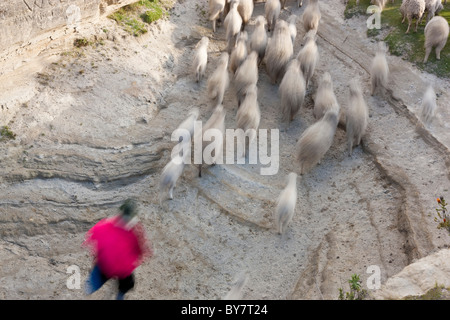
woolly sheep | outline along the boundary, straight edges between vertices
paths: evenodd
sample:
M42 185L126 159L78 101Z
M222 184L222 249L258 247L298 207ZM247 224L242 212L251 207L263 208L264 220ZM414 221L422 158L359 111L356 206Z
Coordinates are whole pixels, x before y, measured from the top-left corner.
M294 46L294 42L297 35L297 30L296 21L297 17L295 14L291 14L293 15L290 15L287 21L289 23L289 27L291 38L291 39Z
M268 38L265 28L266 21L264 17L260 15L256 17L256 23L250 39L249 44L250 51L256 51L258 54L258 65L263 61L265 54Z
M227 15L225 19L224 24L226 30L226 34L227 48L228 53L231 53L232 47L234 47L233 41L241 29L242 23L242 19L237 9L240 0L231 0L230 10Z
M252 51L245 60L236 71L234 77L233 82L237 97L238 101L238 105L239 107L248 89L252 85L256 85L258 78L258 63L257 65L258 54L254 51Z
M237 9L242 19L242 25L241 30L244 30L253 13L254 5L253 0L239 0L239 4Z
M425 9L425 0L403 0L403 1L400 7L400 11L402 15L403 19L402 18L402 23L404 23L405 19L408 19L408 27L405 33L405 34L409 33L410 27L413 19L416 19L415 32L417 32L418 25L422 19Z
M307 88L314 74L315 69L319 58L318 48L315 39L315 34L313 31L309 31L305 36L305 44L302 49L298 53L296 58L300 63L301 70L305 79L305 88Z
M378 88L386 89L387 88L389 73L389 69L388 64L386 58L386 54L387 48L384 42L379 42L377 50L375 56L372 61L370 72L371 78L371 93L372 97L375 93Z
M184 169L185 164L185 160L183 156L177 155L172 158L170 162L165 166L160 177L159 192L160 205L162 206L162 203L164 199L164 194L168 193L168 199L173 200L173 191L179 178L182 174Z
M290 34L289 27L288 23L283 20L278 20L274 30L273 35L269 40L267 45L265 59L266 57L266 70L273 83L277 83L284 75L287 64L291 59L293 54L293 47Z
M225 5L226 0L209 0L209 15L208 19L213 22L212 23L212 28L214 33L216 30L216 23L220 18L220 16L223 12Z
M220 57L218 65L215 70L208 79L207 88L208 95L210 99L214 100L214 105L216 106L222 104L226 90L229 88L230 79L229 78L228 67L229 55L227 52L223 52Z
M425 32L425 54L424 63L427 62L430 53L433 47L435 47L436 57L437 60L440 60L440 53L446 44L449 34L449 27L448 23L446 19L440 16L435 16L429 21L425 27L424 34Z
M194 132L194 126L195 122L198 118L199 114L199 110L196 106L190 110L190 111L187 118L176 128L179 129L183 129L188 131L192 139ZM179 136L179 142L183 141L183 136Z
M209 42L209 38L205 36L201 38L201 40L197 43L196 47L196 51L195 53L193 67L194 65L194 70L196 78L196 82L199 82L202 78L203 77L205 72L208 59L208 55L207 53Z
M315 98L314 105L313 113L316 119L319 119L323 117L325 113L329 110L334 110L338 115L339 111L339 106L334 92L333 83L331 76L329 72L325 72L322 77L317 90Z
M252 84L248 89L244 98L237 112L236 117L237 128L242 129L246 134L248 129L249 137L249 143L253 141L256 137L256 133L258 129L261 117L261 114L257 99L257 88L255 84ZM245 150L246 144L244 139L243 152L241 156L245 156Z
M304 11L302 16L303 22L303 26L306 32L310 31L308 30L313 30L317 31L321 17L321 14L318 0L310 0Z
M328 110L323 117L305 130L296 144L296 160L300 167L300 173L302 175L318 163L319 163L331 146L333 141L339 119L338 118L338 114L332 110Z
M248 35L246 31L241 31L238 36L237 38L236 45L231 54L230 59L229 66L229 70L234 74L239 66L240 66L247 56L247 45Z
M300 109L303 104L305 97L306 86L305 85L305 81L301 70L299 61L296 59L292 59L287 68L287 70L281 82L279 87L279 91L281 98L281 107L282 121L286 123L288 127L290 122L292 121Z
M425 0L425 12L427 12L427 18L426 22L428 23L431 19L432 18L436 15L442 10L443 10L443 6L441 2L441 0Z
M421 110L420 117L421 120L425 126L428 126L434 118L437 106L436 103L436 95L432 86L430 85L429 85L426 90L424 94L421 106Z
M205 143L203 140L205 132L210 129L216 129L220 131L223 137L225 130L225 120L226 112L223 107L223 105L217 105L210 117L202 128L201 132L197 133L197 135L201 134L201 137L195 136L193 141L201 141L202 147L201 145L202 157L202 163L198 164L199 174L201 178L202 166L205 161L203 153L205 149L205 147L209 146L215 150L215 154L207 161L211 164L215 164L219 158L223 156L223 139L215 140L209 143ZM194 145L195 149L199 146ZM194 149L194 154L196 151Z
M268 28L268 32L271 32L275 28L277 20L280 14L281 9L281 5L280 0L267 0L265 4L264 11L265 9L265 16L267 23Z
M349 155L352 156L353 146L359 145L362 137L365 133L367 128L369 118L368 111L368 107L364 100L361 88L359 84L355 79L350 82L349 95L349 102L348 107L346 111L346 130L347 140Z
M281 192L278 198L275 213L277 230L279 234L283 234L286 230L293 217L295 210L297 199L297 173L291 171L288 175L288 182L285 188Z

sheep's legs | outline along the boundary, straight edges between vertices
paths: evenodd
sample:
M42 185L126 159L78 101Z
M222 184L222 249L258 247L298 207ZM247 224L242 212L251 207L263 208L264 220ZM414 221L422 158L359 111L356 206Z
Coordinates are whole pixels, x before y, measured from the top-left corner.
M175 186L171 186L169 189L169 199L172 200L173 200L173 191Z
M424 61L424 63L426 63L428 59L429 55L431 51L431 47L427 47L426 50Z
M439 60L440 60L440 53L443 48L445 45L445 43L442 43L438 45L435 50L436 52L436 59Z

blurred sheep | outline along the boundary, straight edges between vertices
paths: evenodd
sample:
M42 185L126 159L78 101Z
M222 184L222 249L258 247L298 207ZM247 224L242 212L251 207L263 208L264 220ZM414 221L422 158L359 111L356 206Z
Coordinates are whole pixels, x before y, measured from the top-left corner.
M249 45L250 51L256 51L258 55L258 66L263 60L265 55L268 38L265 28L266 21L264 17L260 15L256 17L256 22L255 27L252 33L250 38Z
M284 75L286 67L288 63L291 59L293 54L293 47L290 34L288 22L280 19L277 23L272 37L269 39L266 50L266 70L269 76L273 83L277 83Z
M303 13L302 17L303 21L303 25L305 32L308 32L309 30L313 30L317 31L321 17L321 14L319 6L319 1L317 0L310 0Z
M349 100L348 107L346 111L346 130L348 149L349 155L352 156L353 146L357 146L360 144L362 136L365 134L367 127L369 118L368 107L364 99L361 88L359 84L355 79L350 82L349 93Z
M448 23L446 19L440 16L435 16L429 21L425 27L424 34L425 32L425 54L424 63L426 63L433 47L435 47L436 57L437 60L440 60L440 54L441 50L445 47L449 34L449 27Z
M331 76L329 72L325 72L322 77L317 90L315 98L314 105L313 113L316 119L322 118L327 111L332 110L338 114L340 109L334 92L333 83Z
M235 48L233 49L230 58L229 67L230 73L234 74L239 66L240 66L247 56L247 45L248 35L246 31L241 31L238 36L237 39Z
M230 10L227 15L225 19L224 24L226 31L227 50L229 54L230 53L235 44L235 38L241 30L242 23L242 19L237 9L239 4L239 0L231 0Z
M242 25L241 30L244 30L248 22L252 16L254 5L253 0L239 0L239 4L237 9L242 19Z
M300 174L304 174L314 166L321 161L323 157L330 148L332 144L339 119L337 114L334 110L337 108L331 108L323 117L305 130L296 144L296 160L300 167Z
M293 217L295 210L297 199L297 173L291 172L288 175L288 182L285 188L281 192L277 200L277 203L275 211L276 226L279 234L283 234L286 230Z
M254 51L252 51L245 60L236 71L234 77L233 82L237 97L239 107L244 98L249 87L257 84L258 78L258 63L257 65L258 54Z
M437 106L436 103L436 95L434 90L432 86L430 85L429 85L426 90L424 94L421 106L421 109L420 118L422 122L425 126L429 126L429 125L432 121L435 115Z
M292 59L288 66L287 70L281 82L279 87L279 91L281 98L281 108L282 122L286 123L288 128L290 123L294 118L299 111L303 104L305 97L306 87L304 78L301 70L299 61L296 59Z
M229 55L227 52L223 52L220 57L218 65L215 70L208 79L207 88L208 95L210 99L214 100L214 107L223 103L224 95L226 91L229 87L230 80L228 71L228 67Z
M300 63L301 70L305 79L305 88L307 88L314 74L315 70L319 57L318 48L315 39L315 34L312 30L305 35L305 43L302 49L298 53L296 58Z
M201 38L201 39L197 44L195 48L196 48L193 65L196 79L197 84L202 79L205 73L207 63L208 59L208 52L209 38L205 36Z
M264 8L265 12L265 16L267 23L268 28L268 32L269 32L273 31L276 25L277 20L280 14L281 9L281 5L280 0L268 0L265 2L265 6Z
M376 54L372 61L370 72L371 78L371 95L373 96L377 89L387 89L388 80L389 76L389 69L386 57L387 48L384 42L379 42L377 48Z

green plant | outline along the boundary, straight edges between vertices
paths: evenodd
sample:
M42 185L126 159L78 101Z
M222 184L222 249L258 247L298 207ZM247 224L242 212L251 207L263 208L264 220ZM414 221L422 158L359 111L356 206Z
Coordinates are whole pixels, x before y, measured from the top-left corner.
M8 140L13 140L16 138L16 134L12 132L8 126L4 126L0 128L0 141L4 141L10 139Z
M78 38L74 40L74 46L77 47L84 47L89 45L91 43L85 38Z
M377 41L384 41L387 45L391 54L402 58L414 64L419 69L436 75L440 77L450 77L450 46L448 42L441 52L441 60L436 59L433 51L427 63L423 63L425 53L424 42L425 41L424 30L426 23L426 16L418 26L417 32L414 31L415 27L415 21L414 21L408 34L405 34L408 25L407 21L401 22L402 18L399 9L402 1L396 1L392 3L388 0L381 14L381 29L366 29L367 36ZM350 0L347 4L344 13L345 18L348 19L358 16L370 17L365 11L371 4L371 0L361 0L357 6L355 0ZM450 4L447 3L439 14L446 19L450 24Z
M349 280L348 280L350 291L344 293L343 289L339 287L339 300L362 300L366 297L367 293L366 289L361 289L361 283L360 278L358 274L353 274Z
M149 24L164 17L167 12L168 5L159 0L141 0L123 7L109 16L107 16L122 25L127 32L135 36L138 36L147 32L146 24Z
M439 206L440 207L435 209L436 211L437 217L434 218L435 222L439 222L437 228L440 229L444 228L445 229L450 233L450 223L449 218L450 218L447 210L446 207L447 204L443 196L439 197L437 200Z

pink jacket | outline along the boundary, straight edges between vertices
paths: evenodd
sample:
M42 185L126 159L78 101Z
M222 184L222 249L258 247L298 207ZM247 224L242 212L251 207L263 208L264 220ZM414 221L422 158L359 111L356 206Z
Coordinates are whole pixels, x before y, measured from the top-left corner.
M83 244L85 246L90 246L95 257L96 263L104 275L110 278L116 277L122 279L130 275L143 261L146 256L150 257L153 253L147 242L143 226L139 223L128 230L119 224L119 217L104 218L91 228L86 235L86 238Z

